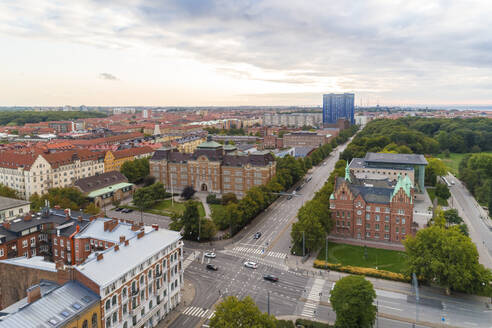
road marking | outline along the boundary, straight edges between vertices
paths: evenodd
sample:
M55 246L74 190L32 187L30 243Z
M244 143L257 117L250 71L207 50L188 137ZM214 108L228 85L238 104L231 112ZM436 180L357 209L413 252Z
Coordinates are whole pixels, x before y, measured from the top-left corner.
M301 314L303 316L310 317L314 317L316 309L320 300L320 293L322 292L324 284L325 284L325 280L316 278L313 284L307 297L307 300L304 305L303 310Z
M464 322L464 324L474 326L478 326L478 324L469 322Z
M379 304L379 305L377 306L386 308L399 311L404 311L401 309L392 307Z
M192 307L187 307L182 313L185 315L210 319L215 313L215 311L212 311L208 309L204 309L199 307L190 306Z
M183 262L183 269L186 270L186 269L193 261L198 256L200 252L199 251L195 251L187 257Z

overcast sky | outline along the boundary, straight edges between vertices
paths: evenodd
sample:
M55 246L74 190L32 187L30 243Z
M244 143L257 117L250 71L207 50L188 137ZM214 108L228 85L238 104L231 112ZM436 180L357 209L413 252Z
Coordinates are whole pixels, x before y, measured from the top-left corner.
M99 1L0 0L0 105L191 105L321 105L323 92L356 92L356 105L451 104L492 104L492 5L491 1L371 0L358 1L276 0L268 1L228 0L143 0Z

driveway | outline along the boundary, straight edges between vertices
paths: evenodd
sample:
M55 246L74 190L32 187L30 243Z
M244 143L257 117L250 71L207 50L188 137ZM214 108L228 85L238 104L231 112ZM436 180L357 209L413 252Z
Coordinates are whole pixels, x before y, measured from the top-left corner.
M160 226L158 227L164 228L168 228L171 221L171 217L165 216L143 212L142 216L144 224L149 225L156 224ZM135 221L135 222L139 223L141 219L141 215L139 211L134 211L130 213L124 213L112 210L113 206L108 206L104 209L107 217L123 219Z

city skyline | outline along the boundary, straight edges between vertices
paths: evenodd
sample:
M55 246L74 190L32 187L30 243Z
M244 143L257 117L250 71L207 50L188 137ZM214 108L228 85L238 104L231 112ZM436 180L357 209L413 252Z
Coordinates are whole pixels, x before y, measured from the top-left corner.
M0 40L6 49L0 55L4 64L0 70L0 106L106 105L110 106L139 105L146 106L303 105L322 105L322 94L352 92L356 94L355 105L491 105L492 69L490 22L491 6L484 1L471 3L407 2L372 2L341 4L322 1L308 3L264 1L241 3L211 1L141 1L104 3L88 1L74 3L38 2L26 0L13 3L0 2Z

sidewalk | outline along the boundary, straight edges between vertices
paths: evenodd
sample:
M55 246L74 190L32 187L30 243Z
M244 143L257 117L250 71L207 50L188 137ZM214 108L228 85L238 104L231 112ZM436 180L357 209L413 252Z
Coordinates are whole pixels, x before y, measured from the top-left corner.
M207 192L196 192L195 195L202 203L205 211L205 215L207 218L211 218L211 210L209 205L206 201L206 199L209 193Z
M156 327L161 328L167 327L172 324L172 323L183 311L191 303L195 297L196 293L195 287L191 281L185 278L183 288L181 300L180 304L171 311L164 319L160 321Z

